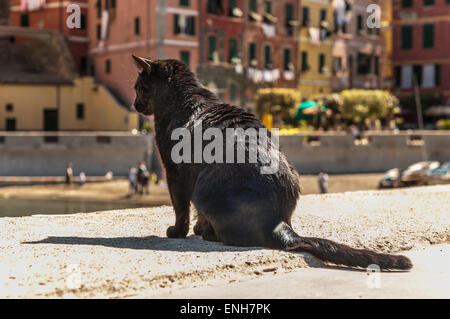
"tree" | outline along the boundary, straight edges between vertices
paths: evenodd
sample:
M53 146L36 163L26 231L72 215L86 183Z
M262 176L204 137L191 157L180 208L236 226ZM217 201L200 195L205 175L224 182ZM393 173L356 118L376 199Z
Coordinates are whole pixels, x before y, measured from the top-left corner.
M263 114L270 114L274 116L280 116L285 120L291 120L294 115L296 108L300 101L300 95L299 91L294 89L280 88L275 88L271 89L258 89L255 99L256 107L256 111L258 116L262 117Z
M341 92L341 101L342 99L341 112L343 117L358 123L362 122L365 119L374 119L386 117L390 117L391 116L399 111L398 106L399 102L397 97L394 96L387 91L379 90L363 90L354 89L350 90L345 90Z

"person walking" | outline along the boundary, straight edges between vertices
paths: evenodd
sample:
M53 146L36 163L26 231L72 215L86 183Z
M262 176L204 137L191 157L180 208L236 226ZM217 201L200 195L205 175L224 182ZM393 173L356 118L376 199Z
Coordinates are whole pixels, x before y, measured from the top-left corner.
M130 165L129 170L128 178L129 182L129 194L130 196L137 192L137 171L135 167Z
M143 161L139 163L137 176L139 187L139 193L140 195L149 194L149 186L150 174L145 164Z
M318 178L319 180L319 187L322 194L324 194L328 193L328 181L329 177L326 171L324 171L320 173Z

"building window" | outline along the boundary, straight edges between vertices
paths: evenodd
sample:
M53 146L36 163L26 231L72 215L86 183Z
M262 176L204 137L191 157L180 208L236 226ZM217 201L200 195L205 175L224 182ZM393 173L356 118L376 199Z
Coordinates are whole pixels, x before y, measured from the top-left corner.
M237 40L235 39L230 39L228 44L229 48L229 54L228 56L229 60L228 60L231 64L235 58L238 58L237 53Z
M180 54L180 58L183 63L189 67L190 67L190 52L188 51L181 51Z
M301 60L302 62L301 71L307 71L309 69L308 58L308 53L306 51L302 51L301 55L302 59Z
M180 1L179 5L182 6L189 7L190 5L189 0L180 0Z
M307 7L302 7L302 26L308 26L309 24L309 8Z
M83 75L87 73L87 58L86 56L82 56L80 59L80 73Z
M286 71L291 71L291 49L289 48L285 48L283 51L283 70Z
M81 15L80 24L81 30L86 30L86 25L87 27L86 23L87 19L86 21L86 15L84 14Z
M336 74L341 71L342 67L342 57L333 57L333 74Z
M423 26L423 47L426 48L433 48L434 46L434 25L432 24L428 24Z
M407 50L412 49L412 33L413 27L411 26L403 26L401 30L401 46L403 50Z
M285 5L285 25L287 32L288 35L291 36L294 34L294 26L291 24L294 19L294 9L293 4L289 3Z
M27 13L23 14L21 14L20 19L21 23L21 27L29 27L29 14Z
M422 66L420 65L413 65L412 69L413 77L413 83L417 83L417 85L421 86L422 84Z
M140 35L140 18L138 17L136 17L134 23L135 21L134 26L134 31L135 35Z
M264 1L264 17L263 22L266 24L272 24L273 22L269 17L271 16L272 10L272 2L270 1Z
M190 17L186 16L181 16L175 13L174 18L174 34L176 35L180 34L185 35L195 35L195 17L191 16Z
M323 54L319 54L319 70L318 68L319 73L323 73L325 72L324 68L325 70L325 55Z
M402 67L400 66L396 66L394 70L395 81L395 85L396 87L400 87L401 85L401 79Z
M253 15L258 13L257 4L257 0L250 0L249 5L249 20L254 22L255 21L256 21Z
M76 118L79 119L84 119L85 117L85 111L84 104L82 103L78 103L76 106Z
M228 16L233 17L235 16L235 10L237 7L237 5L236 0L229 0L228 12Z
M222 4L222 0L208 0L208 5L207 12L210 14L221 15L225 12L224 11Z
M7 103L5 108L6 112L13 112L13 104L9 103Z
M6 131L16 131L16 119L12 118L7 118L6 121Z
M402 0L402 8L408 8L413 6L413 0Z
M358 34L362 34L364 29L363 26L363 16L360 14L358 14L357 17L357 30Z
M208 55L209 61L213 61L217 62L219 61L218 56L218 54L216 50L216 37L212 36L210 36L208 41L209 45L209 53Z
M424 6L433 6L435 3L435 1L433 0L424 0L423 2Z
M96 6L97 10L97 17L99 20L102 16L102 2L101 0L97 0Z
M374 66L375 70L374 71L375 75L377 75L378 77L379 73L379 58L380 57L376 56L374 58Z
M271 46L267 44L267 45L264 46L264 67L267 69L272 69L273 65L272 64L272 50Z
M327 10L325 9L321 9L320 12L320 22L325 21L326 21L327 17Z
M111 63L110 59L107 59L105 63L105 65L106 73L109 74L111 73Z
M100 40L101 40L101 32L102 34L101 30L101 26L99 23L97 26L97 39Z
M255 67L257 64L257 47L256 43L252 42L249 45L249 62L248 60L249 65Z
M361 53L358 53L357 58L357 73L360 74L368 74L370 73L371 65L371 59L370 55L365 54Z

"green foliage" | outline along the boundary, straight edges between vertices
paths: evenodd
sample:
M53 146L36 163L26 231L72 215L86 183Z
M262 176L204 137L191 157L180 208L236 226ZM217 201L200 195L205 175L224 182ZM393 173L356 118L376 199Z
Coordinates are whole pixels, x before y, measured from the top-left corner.
M326 108L331 110L336 113L340 112L342 105L342 99L340 94L336 93L333 93L325 95L319 97L315 99L320 106L325 106Z
M354 89L350 90L345 90L341 92L341 98L342 102L341 107L341 112L344 118L350 119L356 122L360 122L367 118L372 119L385 117L399 112L398 106L399 100L387 91L377 90L363 90Z
M264 114L281 115L282 118L287 119L291 119L294 115L296 111L296 108L300 101L300 96L299 91L294 89L280 88L275 88L273 89L259 89L255 98L256 108L257 113L260 117Z
M438 129L443 130L450 130L450 119L442 119L444 120L440 120L436 123L438 128Z
M147 121L143 122L143 123L141 127L141 131L151 133L153 132L153 127L151 123Z

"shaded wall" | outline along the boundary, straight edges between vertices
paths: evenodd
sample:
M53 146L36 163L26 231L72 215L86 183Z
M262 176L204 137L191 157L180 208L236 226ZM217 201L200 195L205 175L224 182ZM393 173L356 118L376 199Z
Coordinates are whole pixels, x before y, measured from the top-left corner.
M382 172L395 167L403 169L415 162L421 161L424 155L430 160L436 160L442 162L450 160L450 133L426 133L422 134L414 133L414 135L422 138L425 146L420 146L420 140L412 140L409 134L369 134L370 141L368 145L355 146L353 135L317 135L319 142L311 136L308 144L308 135L280 136L280 147L291 162L301 174L317 174L323 169L333 174L356 173L369 173Z
M153 135L144 135L134 136L130 134L115 134L98 132L95 134L85 133L60 133L56 135L39 133L5 134L0 134L0 175L5 176L64 176L67 163L74 163L74 175L78 175L82 170L89 176L104 176L108 171L112 171L115 176L126 176L130 165L136 165L140 161L151 158Z

